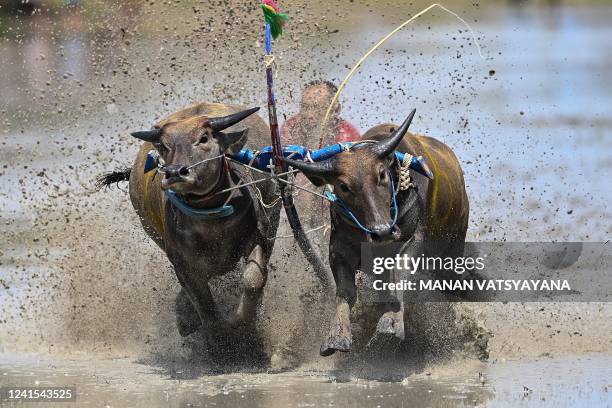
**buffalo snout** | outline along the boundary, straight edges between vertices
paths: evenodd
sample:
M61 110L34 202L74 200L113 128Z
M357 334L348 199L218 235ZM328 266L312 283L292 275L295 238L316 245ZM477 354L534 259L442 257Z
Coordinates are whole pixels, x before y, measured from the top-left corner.
M166 178L178 177L185 177L189 175L189 170L186 166L178 165L170 165L163 168L165 175Z
M172 165L164 166L162 170L165 176L162 182L162 187L167 187L177 182L182 182L191 181L190 174L190 169L186 166L174 164Z
M370 235L373 241L382 242L390 241L398 239L401 235L401 231L397 225L382 224L374 226L370 229Z

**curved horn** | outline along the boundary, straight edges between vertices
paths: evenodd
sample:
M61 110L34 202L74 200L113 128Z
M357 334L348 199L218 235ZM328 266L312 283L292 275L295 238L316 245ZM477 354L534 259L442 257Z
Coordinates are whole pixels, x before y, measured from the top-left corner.
M208 126L214 131L220 131L229 127L241 121L252 114L256 112L261 108L256 107L250 109L235 113L227 116L221 117L210 118L208 121Z
M146 131L142 131L132 132L131 135L132 136L141 140L149 142L158 142L161 134L161 130L156 128L151 130Z
M328 176L333 174L334 170L332 160L326 160L319 162L314 163L298 160L283 158L286 163L296 169L300 170L305 174L311 176Z
M373 148L373 151L381 158L389 156L396 148L399 144L403 138L407 131L416 112L416 109L413 109L407 118L397 130L391 135L387 138L378 142Z

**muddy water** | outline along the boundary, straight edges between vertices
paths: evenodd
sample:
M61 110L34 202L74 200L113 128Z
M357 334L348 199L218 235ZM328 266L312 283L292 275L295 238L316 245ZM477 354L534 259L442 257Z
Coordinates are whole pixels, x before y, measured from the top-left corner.
M319 342L328 323L329 299L315 290L313 278L291 239L278 240L258 322L263 352L288 351L298 368L287 374L250 373L262 364L232 364L212 359L195 338L180 339L174 323L173 304L178 285L168 262L143 232L123 191L93 192L93 179L101 172L130 164L138 145L125 132L148 127L155 119L190 103L202 100L265 105L265 85L260 71L262 48L258 30L260 12L237 1L205 8L192 2L148 3L133 1L115 5L92 5L81 12L59 9L25 18L1 15L0 102L0 186L0 361L3 383L49 381L66 374L82 390L83 404L107 399L109 406L135 405L136 397L149 397L147 405L245 405L341 405L339 395L354 406L437 405L611 405L608 397L612 310L608 304L472 304L458 312L444 308L410 311L413 328L399 368L387 361L381 368L365 349L323 360L317 354ZM413 106L419 110L413 129L439 138L454 148L464 168L471 204L469 240L568 240L607 241L610 234L610 207L612 82L608 81L612 8L601 2L549 7L510 2L453 2L452 8L475 27L488 61L479 58L472 40L460 23L438 12L405 30L365 64L342 95L343 116L363 131L379 122L398 121ZM283 41L276 43L280 115L296 112L302 83L321 76L338 81L375 40L428 3L415 1L413 5L355 2L315 9L297 1L288 12L295 18ZM235 306L231 284L240 278L237 272L216 283L215 294L229 311ZM486 346L490 361L482 366L469 346L485 326L493 335ZM356 329L367 342L372 326L356 319ZM22 353L39 353L57 356L38 359ZM279 235L290 233L283 223Z
M535 360L513 361L489 365L474 363L468 366L463 363L458 366L452 364L440 365L400 381L373 381L355 377L346 377L340 372L322 372L312 371L275 374L257 373L240 373L202 376L193 379L182 371L166 373L145 365L140 365L128 359L99 360L95 361L44 359L26 356L6 356L0 366L0 385L49 387L58 386L76 386L77 406L134 407L209 407L220 406L243 407L306 407L317 406L386 407L431 406L457 407L472 406L513 407L524 406L548 407L569 406L579 407L610 406L612 402L612 358L595 355L554 359L546 358Z

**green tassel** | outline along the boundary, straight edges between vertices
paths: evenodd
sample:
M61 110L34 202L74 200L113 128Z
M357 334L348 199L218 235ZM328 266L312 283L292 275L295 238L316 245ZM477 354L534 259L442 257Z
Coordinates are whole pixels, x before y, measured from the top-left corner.
M282 29L284 24L289 20L289 16L283 13L276 13L272 11L268 8L263 5L261 5L264 14L265 20L270 26L271 34L273 39L275 39L282 34Z

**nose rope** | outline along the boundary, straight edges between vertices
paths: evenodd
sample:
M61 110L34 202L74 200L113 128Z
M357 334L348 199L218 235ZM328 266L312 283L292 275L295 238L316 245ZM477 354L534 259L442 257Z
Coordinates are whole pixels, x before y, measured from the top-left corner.
M210 158L208 158L186 167L186 170L190 171L192 168L209 161L214 160L220 158L224 156L224 154L221 154ZM166 167L165 163L161 157L157 157L158 163L158 168L157 170L162 173L166 173L165 168Z
M356 226L367 234L371 234L373 232L363 225L352 211L341 198L329 191L325 191L326 198L334 204L337 204L343 214L349 218ZM396 226L398 218L398 210L396 197L398 192L395 188L393 178L390 172L388 172L390 181L392 200L393 221L390 228ZM405 175L404 173L408 173L408 167L405 168L400 165L399 191L407 189L409 185L404 181ZM362 144L376 143L376 140L362 140L353 143L350 145L343 148L346 150L350 150L359 145ZM408 174L408 184L410 182ZM405 162L409 164L411 162L407 161ZM308 159L312 160L308 155Z
M372 234L373 232L362 224L348 206L344 203L342 199L338 197L334 194L328 191L324 192L332 202L338 205L342 213L350 219L357 227L363 231L368 234ZM396 226L398 219L398 209L396 197L397 193L394 183L393 178L389 173L392 202L393 221L391 227Z
M220 155L205 159L201 161L191 165L187 167L187 170L191 170L192 168L209 161L214 160L220 158L224 156L223 152L222 154L220 154Z

